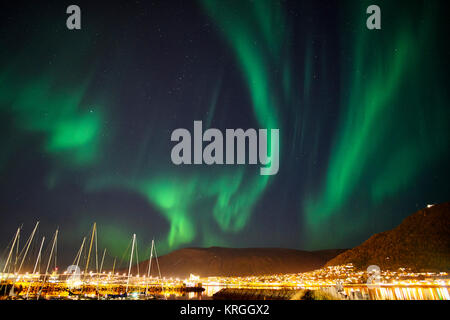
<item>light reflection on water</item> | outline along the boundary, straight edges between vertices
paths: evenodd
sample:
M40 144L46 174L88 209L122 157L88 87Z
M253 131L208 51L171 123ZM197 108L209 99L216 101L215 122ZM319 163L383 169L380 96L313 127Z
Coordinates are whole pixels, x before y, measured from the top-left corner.
M370 288L364 287L350 288L346 287L344 290L348 296L352 295L352 291L357 293L357 291L361 292L362 297L368 297L372 300L450 300L450 293L448 287L388 287Z
M193 300L211 300L213 295L214 294L224 288L226 288L226 286L214 285L216 286L204 286L205 290L206 291L200 292L191 292L183 293L177 292L175 293L171 292L170 294L166 294L166 298L168 299L177 300L182 299L182 300L186 299Z
M388 287L368 288L363 286L361 287L344 287L344 290L348 297L358 299L383 300L450 300L450 292L448 287ZM215 285L213 286L204 286L205 291L201 292L191 292L183 294L174 294L166 295L167 299L178 299L201 300L210 300L215 293L226 287L226 286ZM265 288L268 289L282 289L280 288ZM247 289L259 289L255 287L249 288ZM233 286L227 286L231 288Z

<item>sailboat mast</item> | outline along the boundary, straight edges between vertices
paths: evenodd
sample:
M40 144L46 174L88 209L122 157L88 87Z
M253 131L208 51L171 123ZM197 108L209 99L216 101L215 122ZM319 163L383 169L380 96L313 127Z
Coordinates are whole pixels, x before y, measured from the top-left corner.
M40 259L41 255L42 248L45 240L45 235L42 239L40 247L36 261L33 271L32 275L34 275L36 271L37 266ZM30 283L28 287L27 292L26 299L28 299L30 287L31 287L31 280Z
M99 270L100 274L102 272L104 260L106 252L106 248L105 247L103 254L100 266L100 272Z
M15 258L14 262L13 273L17 272L16 271L17 262L19 257L20 238L20 232L18 235L16 249Z
M159 277L161 285L162 292L163 290L164 292L164 288L162 280L161 282L162 278L159 264L158 257L156 249L156 245L154 245L155 257L156 262L157 264ZM167 301L167 298L164 294L164 297Z
M77 267L79 266L79 262L83 251L83 248L85 243L86 237L84 237L82 243L82 244L77 254L77 256L76 256L73 264Z
M98 293L99 283L100 277L102 270L104 259L106 251L106 249L105 247L103 254L102 260L101 262L100 269L97 273L97 293ZM100 295L98 294L98 299L100 299Z
M20 226L17 230L14 238L13 243L10 250L8 257L3 270L3 273L5 273L7 267L10 261L11 257L13 251L18 237L20 232Z
M132 263L134 250L135 242L136 238L136 234L133 234L132 248L131 251L130 261L128 275L127 279L126 292L128 291L129 282L131 270Z
M45 235L42 239L40 247L36 261L33 271L33 275L36 271L36 269L39 261L41 257L41 253L43 245L45 240Z
M52 257L56 242L57 242L58 230L58 228L55 233L55 234L51 250L49 258L46 269L45 273L44 278L40 292L43 288L44 288L47 277L48 270L51 262ZM39 299L40 294L39 293L37 299Z
M116 256L114 259L112 271L112 275L114 276L115 267L116 261Z
M154 246L155 258L157 265L159 276L160 279L162 279L160 268L158 260L158 254L157 256L156 246Z
M90 257L91 252L94 239L94 235L96 231L96 224L94 221L92 232L90 244L88 255L85 271L85 276L86 276L88 269L89 265Z
M97 230L96 228L95 237L95 251L96 265L96 269L97 275L99 270L98 265L98 247L97 234Z
M27 242L28 242L26 248L25 252L18 270L18 273L20 273L22 267L25 260L30 246L33 240L34 236L39 224L39 221L37 221L37 222L30 236L30 237Z
M149 261L149 264L147 276L147 282L145 295L149 294L148 293L148 288L150 279L151 271L151 267L153 252L154 243L154 239L152 239L151 249Z

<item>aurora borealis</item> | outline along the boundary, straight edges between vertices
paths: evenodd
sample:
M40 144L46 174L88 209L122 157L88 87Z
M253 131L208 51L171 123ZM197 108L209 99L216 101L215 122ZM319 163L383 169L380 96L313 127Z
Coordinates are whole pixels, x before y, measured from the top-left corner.
M308 250L353 247L373 234L394 227L405 217L430 203L449 201L450 119L448 73L447 19L444 1L376 1L382 12L382 30L367 30L365 9L372 1L176 1L108 2L77 1L82 11L82 30L70 31L65 28L67 3L59 1L2 4L0 28L0 109L1 243L5 247L18 225L23 224L26 232L39 219L45 235L60 226L61 246L70 261L94 220L98 225L99 247L107 247L109 258L122 255L134 232L142 249L155 237L160 254L185 246L286 247ZM259 165L205 166L176 166L170 161L171 133L175 128L191 128L194 120L201 120L205 128L279 128L280 169L276 176L259 175Z

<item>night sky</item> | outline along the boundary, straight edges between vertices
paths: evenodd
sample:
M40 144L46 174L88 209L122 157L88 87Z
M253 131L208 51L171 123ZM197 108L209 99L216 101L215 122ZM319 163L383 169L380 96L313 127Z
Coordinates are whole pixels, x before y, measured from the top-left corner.
M3 251L19 226L23 223L23 243L37 220L41 221L38 237L49 237L59 225L59 256L70 263L94 221L98 224L99 250L107 247L107 264L126 250L133 233L137 233L138 245L144 251L154 236L160 254L190 246L285 247L311 250L353 247L377 232L395 227L407 216L428 204L450 201L449 156L450 137L448 15L443 1L199 1L16 1L0 5L0 243ZM280 128L280 169L276 176L260 176L259 165L203 165L177 166L171 163L171 132L177 128L193 129L193 120L202 120L204 128ZM82 7L82 30L70 32L66 27L66 7L72 3ZM366 28L366 7L378 3L382 13L382 29L371 31Z

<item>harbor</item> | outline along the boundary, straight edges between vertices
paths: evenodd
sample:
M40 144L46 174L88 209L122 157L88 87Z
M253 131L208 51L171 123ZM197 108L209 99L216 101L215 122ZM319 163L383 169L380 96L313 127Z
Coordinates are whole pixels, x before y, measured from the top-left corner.
M151 242L150 253L145 269L139 269L139 263L136 234L132 234L125 268L116 266L116 258L110 270L105 270L104 264L106 247L99 256L97 240L97 224L93 224L88 237L84 237L72 264L62 271L57 266L57 247L59 231L55 231L47 247L48 255L43 254L45 236L38 240L35 236L40 223L38 221L23 246L18 245L22 228L18 228L6 251L7 255L0 276L0 299L7 300L172 300L180 299L191 300L355 300L450 300L450 279L447 272L413 271L405 267L397 270L379 270L375 275L369 270L360 270L351 264L325 267L312 271L288 274L274 274L247 276L203 276L192 274L184 278L163 276L158 257L155 241ZM40 250L29 250L34 247Z

